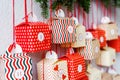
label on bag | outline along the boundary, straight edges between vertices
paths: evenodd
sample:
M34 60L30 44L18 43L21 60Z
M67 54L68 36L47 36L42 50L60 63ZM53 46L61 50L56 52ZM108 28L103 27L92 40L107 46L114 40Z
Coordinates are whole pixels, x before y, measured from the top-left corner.
M99 47L97 45L95 48L95 53L98 53L99 49Z
M44 39L44 35L41 31L38 35L38 39L39 41L43 41Z
M100 41L101 43L104 42L104 38L102 37L100 37Z
M111 35L114 35L115 33L114 29L111 30Z
M69 33L73 33L73 27L72 26L68 26L68 27L67 29Z
M83 36L82 33L79 33L78 39L79 41L83 40Z
M15 72L15 78L18 79L22 79L24 76L24 71L21 69L17 69Z
M82 72L82 65L78 65L78 72Z

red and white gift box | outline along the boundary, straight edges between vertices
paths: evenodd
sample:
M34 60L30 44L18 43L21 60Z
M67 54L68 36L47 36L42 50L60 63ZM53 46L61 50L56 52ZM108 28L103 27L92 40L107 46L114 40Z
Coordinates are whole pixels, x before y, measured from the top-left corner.
M41 50L49 50L51 47L51 31L49 29L49 25L45 23L39 22L24 22L20 24L15 27L16 40L17 44L19 44L22 48L24 53L25 52L39 52Z
M72 18L56 18L52 20L51 28L52 32L52 42L56 44L66 43L73 42L76 40L75 37L75 33L76 29L75 22Z
M0 60L0 80L32 80L33 79L32 76L32 59L28 56L26 54L20 53L15 53L18 52L20 50L21 50L18 44L17 46L16 44L17 50L13 52L16 52L14 53L9 52L11 46L9 47L5 54L3 54L1 59Z
M68 51L66 56L65 56L60 59L65 60L67 60L68 70L69 80L81 80L83 77L83 80L84 80L84 77L86 77L86 73L85 62L83 57L78 54L80 53L73 53L70 51L71 52ZM71 53L72 53L72 54L71 55Z
M115 49L117 51L115 52L120 52L120 37L119 35L118 39L107 41L108 46L109 46Z
M101 48L106 46L106 40L105 31L100 29L94 29L96 30L92 29L87 30L92 33L93 37L99 40L100 44L100 46Z

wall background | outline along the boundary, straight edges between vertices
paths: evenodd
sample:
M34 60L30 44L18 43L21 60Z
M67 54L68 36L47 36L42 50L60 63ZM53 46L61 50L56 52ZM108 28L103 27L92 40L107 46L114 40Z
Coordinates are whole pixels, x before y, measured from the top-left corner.
M12 33L13 29L12 31L13 28L12 23L12 0L0 0L0 29L1 27L0 32L0 54L4 54L6 49L9 45L10 44L12 43L12 37L13 37ZM23 5L24 0L15 0L15 23L16 25L25 20L21 19L24 17L24 3ZM42 56L43 58L42 53L44 54L46 52L39 52L41 53L31 54L29 55L32 57L33 61L33 76L34 80L37 80L36 65L37 62L40 61L40 60ZM38 19L39 21L43 21L43 17L42 19L40 12L39 3L36 3L35 0L33 0L33 11L36 16L35 15L33 20L32 17L29 18L31 22L32 21ZM117 60L114 66L119 74L120 72L120 54L117 54ZM119 35L120 33L120 26L119 28L120 22L120 10L119 10L120 8L117 8L116 16L117 16L116 22L117 22L119 29ZM30 8L31 1L30 3L31 0L27 0L28 6L28 12L32 11L31 10L31 6ZM61 47L57 47L57 50L58 51L60 51L57 53L61 53L60 52L64 54L65 53L64 51L66 50L59 48ZM97 18L95 17L97 16L96 11L96 6L97 5L93 4L94 7L95 23ZM90 16L90 24L92 20L91 19L92 19L91 14L92 16L92 10L89 15ZM101 15L101 11L99 9L98 14L99 15ZM53 45L53 48L55 51L56 49L55 49L56 45ZM100 18L102 17L98 16L98 19L100 23ZM114 15L114 11L112 11L112 15ZM80 24L82 21L82 17L80 20ZM57 54L60 56L63 54ZM114 20L113 16L112 19L113 20Z

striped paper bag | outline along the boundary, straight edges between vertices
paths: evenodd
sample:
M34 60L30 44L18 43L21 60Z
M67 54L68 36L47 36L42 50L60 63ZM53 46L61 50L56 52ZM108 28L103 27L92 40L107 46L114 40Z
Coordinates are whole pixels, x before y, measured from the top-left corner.
M77 25L76 28L76 34L75 32L76 36L76 41L72 43L67 43L61 44L61 47L70 47L70 46L74 48L82 47L85 46L85 35L86 31L85 33L85 27L82 25Z
M75 21L71 18L55 18L57 19L53 19L52 22L51 28L52 32L52 42L56 44L66 43L70 42L74 42L75 40L75 30L76 32Z
M98 57L100 54L100 44L98 40L96 39L86 39L86 46L81 48L80 47L80 51L79 49L81 55L83 56L85 60L90 60L98 58Z
M4 55L3 53L2 59L1 57L0 62L0 80L32 80L33 79L32 76L32 59L28 56L25 54L21 53L17 53L15 54L14 52L14 54L10 52L9 53L10 46ZM15 52L21 50L19 45L16 45L17 49L16 51L15 49Z
M80 53L74 53L72 49L70 48L67 53L66 56L65 56L60 59L68 61L67 62L68 70L69 80L83 80L81 79L85 80L83 78L87 79L86 78L86 71L85 62L83 57L78 54Z
M51 52L46 53L46 58L37 63L37 68L38 76L38 80L70 80L68 78L68 74L67 61L63 60L59 60L57 57L56 53L53 51Z
M15 29L16 42L22 47L23 51L24 52L31 53L38 52L42 50L50 50L51 46L51 30L49 29L49 25L45 23L41 22L26 22L22 23L16 26Z
M115 49L114 49L110 47L105 47L100 51L100 55L96 60L96 64L102 66L110 67L111 66L115 63L116 58L116 54Z
M116 24L117 23L111 22L109 23L97 25L99 26L97 27L105 31L106 40L113 40L118 38L118 28Z

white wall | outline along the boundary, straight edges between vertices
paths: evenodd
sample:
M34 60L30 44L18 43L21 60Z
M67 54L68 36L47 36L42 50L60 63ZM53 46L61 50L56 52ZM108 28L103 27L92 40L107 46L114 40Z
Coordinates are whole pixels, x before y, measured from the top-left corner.
M0 54L6 53L5 52L5 51L8 45L12 43L12 34L13 36L12 31L13 31L12 20L12 0L0 0L0 27L1 25L0 29L1 27L0 32ZM24 8L23 8L24 6L23 1L25 0L15 0L15 15L16 13L15 21L16 25L23 21L23 19L22 19L24 16ZM43 55L38 53L37 53L35 54L30 54L31 58L32 56L33 62L33 71L34 75L33 73L34 80L37 80L36 66L36 62L38 62L39 61L41 56ZM40 14L40 11L39 4L37 3L33 0L34 1L33 5L34 9L33 10L35 14L36 15L37 15L38 20L43 21L43 19ZM120 59L120 54L117 54L117 61L115 65L115 68L118 70L120 70L120 66L119 68L120 62L119 63ZM119 28L120 20L120 11L118 7L117 9L117 22L119 29L119 33L120 31L120 26ZM28 11L29 13L31 8L30 5L30 1L32 0L27 0L28 2L27 1L28 5ZM96 11L96 7L93 8L95 8L94 11L95 13ZM93 12L90 12L90 16L91 14ZM100 15L100 11L99 10L99 15ZM100 19L100 18L99 16L99 21ZM114 13L113 11L112 13ZM95 15L96 16L96 12ZM96 17L94 18L96 19ZM120 71L119 72L120 74Z

